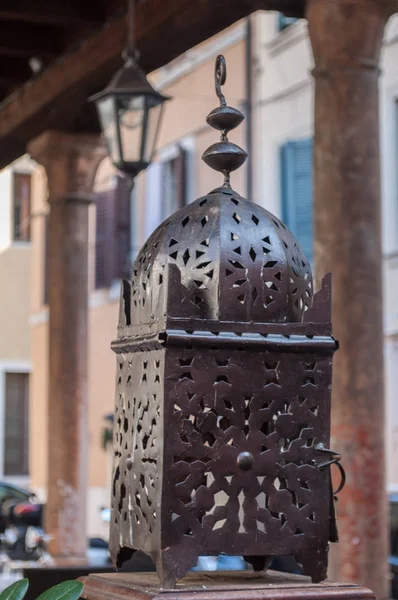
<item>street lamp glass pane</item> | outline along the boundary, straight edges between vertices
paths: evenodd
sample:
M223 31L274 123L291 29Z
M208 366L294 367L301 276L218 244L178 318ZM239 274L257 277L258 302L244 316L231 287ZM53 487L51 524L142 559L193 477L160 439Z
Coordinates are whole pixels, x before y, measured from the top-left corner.
M118 163L120 160L120 155L117 131L116 114L113 97L107 97L98 101L97 105L99 113L102 129L107 146L109 155L114 163Z
M141 160L141 147L143 127L144 117L145 100L143 96L128 98L118 97L118 115L122 149L123 162L137 162Z
M147 109L148 111L147 122L146 139L144 143L144 155L143 157L146 162L150 162L154 151L157 138L158 131L164 104L160 103L155 104L153 99L149 98L147 100Z

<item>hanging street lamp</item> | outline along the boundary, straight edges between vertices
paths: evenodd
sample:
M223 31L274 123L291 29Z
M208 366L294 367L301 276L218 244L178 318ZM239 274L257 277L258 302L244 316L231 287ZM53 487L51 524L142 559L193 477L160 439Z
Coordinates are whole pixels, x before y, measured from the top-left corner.
M96 103L101 125L110 158L115 167L133 179L151 163L160 126L165 101L171 98L156 91L151 85L137 63L138 55L134 42L135 8L135 0L128 0L128 44L124 55L125 61L123 66L114 76L106 88L89 99Z

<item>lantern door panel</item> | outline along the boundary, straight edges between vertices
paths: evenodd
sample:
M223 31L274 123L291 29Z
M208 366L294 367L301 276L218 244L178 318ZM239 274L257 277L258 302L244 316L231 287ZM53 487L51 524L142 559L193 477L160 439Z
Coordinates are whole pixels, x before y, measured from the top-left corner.
M328 518L331 500L329 471L316 468L320 458L315 446L322 444L328 448L330 431L330 399L327 393L331 382L331 358L307 354L252 352L233 350L185 350L170 347L166 356L164 466L170 475L162 490L163 548L181 544L186 553L190 546L195 546L199 554L276 555L303 553L315 545L327 544L329 537Z

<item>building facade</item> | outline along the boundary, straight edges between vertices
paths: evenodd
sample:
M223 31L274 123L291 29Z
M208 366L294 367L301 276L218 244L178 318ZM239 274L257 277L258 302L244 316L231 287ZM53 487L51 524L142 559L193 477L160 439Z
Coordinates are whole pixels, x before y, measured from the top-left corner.
M31 232L32 228L31 207L31 177L35 167L34 163L26 157L11 165L0 173L0 276L2 283L0 321L0 480L25 487L29 487L29 394L32 367L29 320L30 304L29 300L31 255Z

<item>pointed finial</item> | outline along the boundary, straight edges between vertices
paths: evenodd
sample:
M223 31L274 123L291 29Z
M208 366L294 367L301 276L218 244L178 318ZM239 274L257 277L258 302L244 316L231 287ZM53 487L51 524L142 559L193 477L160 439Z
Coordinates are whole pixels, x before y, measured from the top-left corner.
M225 84L226 80L227 71L226 70L226 63L224 55L218 55L216 60L215 67L215 87L217 96L220 101L220 106L223 107L227 106L225 98L221 91L221 86ZM242 117L243 120L243 114Z
M244 163L247 158L247 154L243 149L229 141L227 136L230 131L240 125L244 118L243 114L237 109L227 105L225 98L221 90L221 86L225 84L227 72L226 69L226 62L224 56L218 55L215 64L215 88L217 96L220 101L220 106L211 111L206 120L209 125L215 129L221 131L221 141L216 143L211 146L203 153L202 158L206 164L215 170L222 172L224 175L224 187L230 187L230 173L240 167Z

